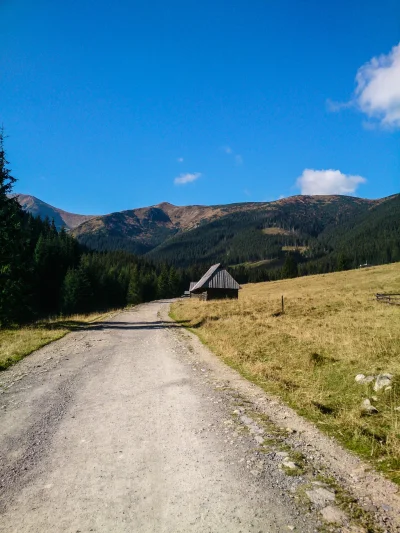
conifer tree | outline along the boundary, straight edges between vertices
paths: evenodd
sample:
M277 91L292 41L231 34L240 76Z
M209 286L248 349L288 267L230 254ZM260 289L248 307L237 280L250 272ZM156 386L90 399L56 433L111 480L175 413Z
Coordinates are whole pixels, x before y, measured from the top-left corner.
M179 295L180 289L180 283L181 281L177 271L174 267L171 267L169 274L169 278L168 282L169 288L169 296L172 297L176 297Z
M132 305L136 305L141 303L142 299L141 288L140 283L137 266L135 266L132 272L129 283L127 297L127 303Z
M296 259L292 253L290 253L286 255L286 256L284 264L282 268L282 278L293 278L298 276L298 265Z
M164 266L158 278L158 297L162 299L164 298L168 298L169 296L169 274L168 270L166 266Z
M1 127L0 132L0 327L17 320L23 318L25 307L23 299L23 280L22 257L23 242L22 211L16 199L10 196L13 186L16 181L8 167L4 146L4 131Z

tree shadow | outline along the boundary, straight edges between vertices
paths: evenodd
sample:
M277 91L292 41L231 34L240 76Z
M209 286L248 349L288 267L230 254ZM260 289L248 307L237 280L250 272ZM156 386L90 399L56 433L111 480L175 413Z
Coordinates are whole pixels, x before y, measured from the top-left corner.
M147 322L138 322L104 321L93 323L88 323L83 321L71 320L66 320L50 324L41 324L41 328L49 330L63 328L72 331L78 331L82 330L89 331L114 330L134 330L169 329L182 327L172 322L162 320Z

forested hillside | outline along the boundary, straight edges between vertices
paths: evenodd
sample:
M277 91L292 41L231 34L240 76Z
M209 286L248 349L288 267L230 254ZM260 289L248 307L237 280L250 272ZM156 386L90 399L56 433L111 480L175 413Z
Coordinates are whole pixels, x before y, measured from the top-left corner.
M274 205L274 210L253 210L226 216L188 232L179 234L150 252L149 257L174 264L185 264L222 262L231 266L240 283L261 281L355 268L362 264L382 264L400 260L400 194L378 201L372 201L342 196L320 197L294 197Z
M371 201L354 198L338 196L324 196L318 197L298 196L267 204L262 204L257 208L229 214L190 231L178 234L150 252L148 256L185 265L201 262L220 261L226 264L235 265L247 262L275 261L284 257L287 249L303 248L304 253L315 243L319 235L328 227L338 227L347 220L368 210Z

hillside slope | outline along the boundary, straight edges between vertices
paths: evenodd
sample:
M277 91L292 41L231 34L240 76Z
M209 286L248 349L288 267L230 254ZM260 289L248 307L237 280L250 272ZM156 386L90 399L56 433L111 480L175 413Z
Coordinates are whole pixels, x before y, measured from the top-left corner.
M22 194L15 194L16 198L24 210L30 213L34 216L44 219L47 217L51 220L53 220L58 230L64 227L67 229L72 229L92 218L92 215L82 215L70 213L52 206L33 196Z
M329 228L333 231L365 213L373 206L378 204L375 201L343 196L296 196L265 204L253 204L249 210L248 204L242 204L242 209L234 214L230 213L190 231L178 234L150 252L150 257L184 265L198 263L221 262L232 265L248 262L268 261L275 262L282 258L287 250L300 248L306 256L310 258L309 250L316 246L319 236Z
M273 279L282 265L289 251L295 252L301 274L324 272L357 266L365 262L376 264L400 260L400 194L386 198L371 200L338 195L324 196L295 196L268 203L243 203L209 206L176 206L165 202L157 205L98 216L74 215L53 207L31 196L18 195L21 205L32 214L54 218L57 227L67 226L80 242L95 250L124 250L181 267L219 262L253 271L252 275L245 274L241 281Z
M223 217L227 214L243 210L245 205L249 209L256 209L260 204L255 203L209 206L194 205L190 206L176 206L165 202L158 205L113 213L107 215L95 217L79 226L73 233L81 243L98 250L116 250L121 249L139 254L143 254L148 252L167 241L176 234L196 228L207 222Z

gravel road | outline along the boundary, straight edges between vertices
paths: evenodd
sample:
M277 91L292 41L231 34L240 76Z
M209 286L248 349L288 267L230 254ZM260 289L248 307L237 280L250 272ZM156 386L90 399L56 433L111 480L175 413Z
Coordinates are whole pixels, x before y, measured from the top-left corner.
M199 368L192 353L173 331L173 325L160 320L159 311L169 303L150 303L119 314L109 321L86 331L75 333L40 350L0 377L3 392L0 396L0 491L1 503L0 532L171 532L255 532L314 531L314 520L296 508L287 486L277 483L276 476L269 477L264 465L254 455L258 443L232 419L232 407L225 388L210 379L205 369Z
M188 341L182 329L166 318L169 303L164 301L141 305L83 331L73 333L33 354L0 376L0 531L20 533L69 532L188 533L318 531L321 524L319 506L305 505L298 492L306 482L322 485L303 475L290 477L282 466L286 453L273 445L274 439L252 414L250 406L229 383L223 370L212 368ZM260 449L269 438L273 447ZM346 531L332 526L331 531Z

